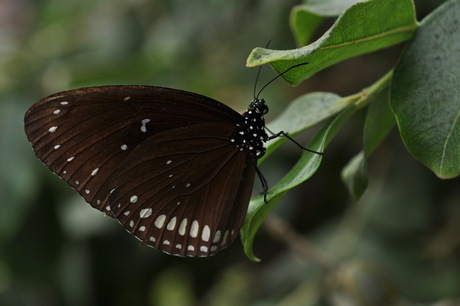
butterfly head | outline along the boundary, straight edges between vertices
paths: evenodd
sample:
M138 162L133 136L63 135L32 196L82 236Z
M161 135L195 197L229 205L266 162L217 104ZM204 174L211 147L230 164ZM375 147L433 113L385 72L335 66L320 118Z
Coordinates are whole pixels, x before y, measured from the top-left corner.
M268 113L269 109L264 99L261 99L255 98L251 103L249 107L249 108L259 114L264 115Z

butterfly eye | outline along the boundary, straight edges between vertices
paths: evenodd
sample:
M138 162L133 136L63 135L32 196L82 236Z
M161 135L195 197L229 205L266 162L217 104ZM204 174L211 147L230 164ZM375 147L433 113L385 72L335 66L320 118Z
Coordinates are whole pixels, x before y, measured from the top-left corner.
M257 113L263 115L267 114L269 110L268 106L265 101L264 99L254 99L251 104L250 107L251 108Z

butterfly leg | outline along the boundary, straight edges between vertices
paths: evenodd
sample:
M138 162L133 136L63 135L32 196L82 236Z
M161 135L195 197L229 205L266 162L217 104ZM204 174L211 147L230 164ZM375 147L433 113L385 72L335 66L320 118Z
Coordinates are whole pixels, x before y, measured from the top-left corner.
M272 135L268 137L268 140L271 140L282 136L285 137L291 141L303 150L320 155L321 155L325 154L322 152L318 152L304 147L294 139L288 135L288 133L281 131L275 134L274 134L269 130L267 129Z
M256 171L259 178L260 179L263 190L264 200L265 203L268 203L266 198L268 189L268 185L266 180L261 171L256 167Z

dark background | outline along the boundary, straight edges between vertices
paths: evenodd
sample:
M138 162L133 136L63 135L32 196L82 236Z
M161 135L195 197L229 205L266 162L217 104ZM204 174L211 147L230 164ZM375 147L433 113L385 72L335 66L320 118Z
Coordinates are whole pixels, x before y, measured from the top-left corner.
M294 233L304 239L286 246L287 237L278 238L264 227L255 238L255 253L263 262L254 264L245 257L239 241L216 256L204 259L176 258L142 246L113 220L93 209L62 181L36 159L23 131L23 117L28 107L41 98L52 93L77 87L110 84L146 84L184 89L212 97L242 112L250 102L257 69L244 67L246 58L254 47L264 46L270 38L274 49L288 49L296 47L287 22L291 8L300 2L291 0L245 1L189 1L105 0L54 1L0 0L0 305L341 305L351 293L387 305L434 305L436 301L448 301L460 296L460 201L459 180L441 181L407 154L395 128L369 161L370 187L359 203L351 199L340 179L340 170L361 148L361 133L365 110L352 118L327 149L323 163L315 176L287 195L279 204L273 214L282 217ZM395 65L403 45L351 59L329 68L294 88L280 80L270 85L262 95L271 107L268 121L282 111L294 97L313 91L330 91L344 96L355 93L372 83ZM299 148L288 143L262 165L262 170L271 186L285 174L300 155ZM419 21L442 1L416 1ZM276 75L269 67L264 67L259 87ZM298 251L311 243L318 257ZM323 33L334 20L326 20L318 35ZM311 135L297 137L306 144ZM260 186L256 184L254 193L260 192ZM270 228L277 228L276 224L269 222ZM355 301L350 305L367 305Z

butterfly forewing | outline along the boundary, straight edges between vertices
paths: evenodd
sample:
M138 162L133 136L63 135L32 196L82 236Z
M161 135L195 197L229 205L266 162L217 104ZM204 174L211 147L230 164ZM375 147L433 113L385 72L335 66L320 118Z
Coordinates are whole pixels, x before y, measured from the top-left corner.
M239 114L223 104L207 97L179 90L148 86L103 86L84 88L58 93L43 99L30 108L25 117L25 127L26 133L37 155L46 165L80 193L92 206L109 214L109 180L117 168L134 149L146 140L162 132L205 122L220 122L232 125L240 119Z
M205 123L163 132L147 140L134 149L119 167L110 184L111 192L109 200L112 213L128 231L145 243L170 254L182 256L209 256L228 246L237 236L246 212L252 188L255 171L255 160L248 157L249 152L240 150L230 142L236 132L234 125L219 123Z

